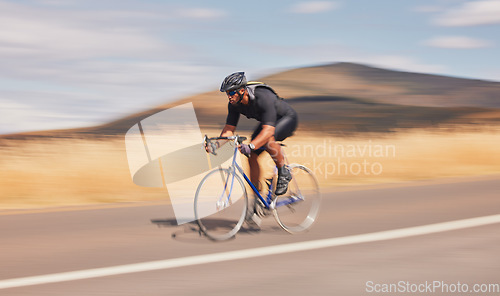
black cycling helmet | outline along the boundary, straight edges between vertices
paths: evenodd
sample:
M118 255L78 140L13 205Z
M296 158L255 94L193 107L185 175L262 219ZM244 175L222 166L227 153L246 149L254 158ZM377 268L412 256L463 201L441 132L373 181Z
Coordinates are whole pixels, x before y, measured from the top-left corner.
M226 77L223 82L220 88L220 92L225 92L235 90L240 88L246 86L247 82L244 72L236 72Z

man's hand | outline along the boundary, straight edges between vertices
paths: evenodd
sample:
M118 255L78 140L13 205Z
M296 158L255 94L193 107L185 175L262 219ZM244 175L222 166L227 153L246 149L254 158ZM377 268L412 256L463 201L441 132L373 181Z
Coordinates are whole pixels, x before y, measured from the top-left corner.
M252 151L252 150L248 144L240 144L238 147L240 152L244 155L248 157L250 157L250 155Z
M212 153L214 155L218 155L215 152L217 148L217 143L210 141L205 141L204 143L204 147L207 153Z

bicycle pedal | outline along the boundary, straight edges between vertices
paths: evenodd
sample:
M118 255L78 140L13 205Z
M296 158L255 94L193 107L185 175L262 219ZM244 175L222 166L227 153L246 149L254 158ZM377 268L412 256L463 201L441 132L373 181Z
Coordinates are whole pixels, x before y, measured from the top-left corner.
M257 225L259 228L262 223L262 218L258 217L260 216L254 213L251 218L250 220L254 223L255 223L256 227Z
M277 200L277 196L275 194L272 198L272 199L269 205L269 212L273 211L276 207Z

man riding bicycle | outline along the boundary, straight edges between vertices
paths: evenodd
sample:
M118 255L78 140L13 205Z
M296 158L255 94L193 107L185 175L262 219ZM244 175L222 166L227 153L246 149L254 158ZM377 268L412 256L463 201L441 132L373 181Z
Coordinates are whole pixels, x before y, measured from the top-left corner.
M277 94L271 87L262 83L248 84L244 72L236 72L226 77L223 82L220 88L220 92L225 92L229 99L226 123L220 135L222 137L233 136L241 113L248 118L253 118L260 122L259 125L253 133L249 144L242 144L238 147L240 152L249 158L250 178L253 184L259 189L260 168L257 159L260 154L265 150L270 154L278 169L278 179L275 194L280 195L285 194L288 188L288 184L291 179L291 174L286 166L280 145L275 141L282 141L293 134L297 127L298 123L298 117L296 111L282 99ZM208 146L207 149L213 149Z

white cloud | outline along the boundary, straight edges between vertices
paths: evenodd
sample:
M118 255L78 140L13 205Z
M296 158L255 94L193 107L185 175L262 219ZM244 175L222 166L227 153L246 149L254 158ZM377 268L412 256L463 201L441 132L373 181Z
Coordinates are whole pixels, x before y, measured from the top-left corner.
M422 63L422 62L417 60L413 57L397 55L377 55L366 58L361 58L361 61L365 62L365 63L379 67L392 69L412 72L416 72L430 74L442 74L446 71L446 67L439 65Z
M492 45L490 42L484 40L478 39L462 36L443 36L439 37L436 37L428 40L423 43L424 45L432 47L452 49L473 49L489 47Z
M189 65L165 61L122 62L104 61L84 61L74 62L64 66L56 66L49 68L42 66L24 67L16 70L11 76L21 77L17 80L11 79L5 85L0 88L0 126L6 126L13 130L19 130L18 124L23 126L31 121L32 129L40 129L47 125L39 125L35 119L25 122L7 120L14 117L26 119L26 112L31 109L40 111L40 118L73 127L85 121L87 124L92 121L100 123L164 103L166 99L173 99L215 88L219 81L218 77L211 77L218 71L210 66L196 65ZM8 101L17 102L30 108L15 108ZM53 113L68 114L67 118L62 119ZM75 119L75 123L67 125L71 118ZM26 77L32 77L36 84L26 79Z
M43 67L19 70L16 76L24 77L28 75L34 77L35 87L31 81L24 79L4 81L0 78L0 134L5 133L61 128L68 128L90 126L106 122L165 103L169 99L176 99L211 89L215 89L219 82L220 71L209 66L178 64L167 61L116 63L109 61L88 61L61 67L47 68ZM219 76L213 76L217 72Z
M96 8L91 5L82 9L72 8L57 0L44 0L37 2L51 6L19 4L0 0L0 27L6 30L0 30L0 109L0 133L21 131L71 127L101 123L187 95L201 92L219 83L218 74L222 77L220 66L210 66L197 49L169 42L169 33L184 24L184 19L189 17L207 19L220 16L222 12L192 8L190 16L179 17L179 11L166 6L157 5L162 9L157 10L142 4L141 9L127 8ZM55 10L52 5L63 5Z
M142 28L129 23L139 19L152 19L152 14L144 15L137 12L102 11L98 12L78 11L56 11L49 9L34 8L0 2L0 27L9 29L0 30L0 59L7 58L51 60L92 58L91 57L135 57L143 55L161 55L171 50L170 46Z
M86 112L78 109L85 109L80 106L74 106L69 110L61 105L70 101L70 96L56 93L48 93L44 94L31 92L14 92L10 93L0 92L0 111L5 111L0 113L0 134L41 130L57 129L64 126L69 128L94 125L102 114L97 110L92 110L92 115L86 114ZM57 109L54 108L45 100L56 99L61 107Z
M51 6L67 6L74 5L79 1L77 0L35 0L35 2L42 5Z
M465 2L462 6L451 9L436 17L434 23L441 26L470 26L494 24L500 24L500 0L482 0L480 1Z
M158 55L169 50L168 45L137 30L130 29L104 28L100 31L96 31L78 27L72 27L61 24L53 24L37 20L30 20L13 17L5 17L0 20L0 27L9 28L9 30L0 30L0 54L18 55L18 58L29 56L61 59L70 58L76 58L118 56L136 56L148 53Z
M298 3L291 7L290 11L293 13L304 14L313 14L325 12L333 10L337 8L338 8L338 4L336 2L326 1L308 1L306 2L302 2Z
M487 80L490 80L500 82L500 70L496 69L483 69L482 72L483 72L482 75L483 77L487 77Z
M335 62L348 62L364 64L382 68L392 69L411 72L415 72L431 74L444 74L448 70L445 66L437 64L429 64L410 56L398 55L392 55L376 54L337 44L313 44L306 46L295 46L292 48L288 46L283 46L265 47L267 54L269 55L273 54L281 57L285 55L294 59L299 64L309 65L312 64L323 64ZM264 46L259 47L264 49Z
M425 6L418 6L413 9L414 11L419 12L426 13L430 13L439 12L443 10L443 8L439 6L427 5L423 5Z
M226 12L222 10L206 8L192 8L188 9L185 9L178 12L180 16L195 19L203 19L207 20L214 19L218 19L223 17L226 16Z

